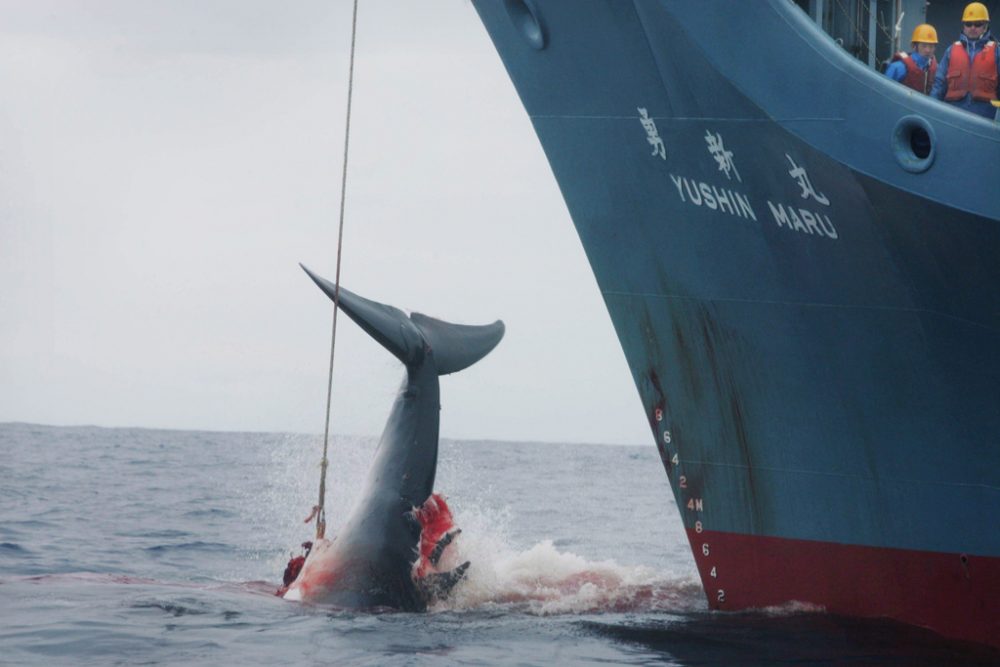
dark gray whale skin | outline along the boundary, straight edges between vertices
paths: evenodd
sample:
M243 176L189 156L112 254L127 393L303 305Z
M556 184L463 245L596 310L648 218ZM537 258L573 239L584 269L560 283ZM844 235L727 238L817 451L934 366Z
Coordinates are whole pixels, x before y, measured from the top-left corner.
M367 300L341 287L339 291L339 308L405 365L407 373L383 431L364 490L346 523L333 541L318 541L301 572L284 597L355 609L389 608L410 611L423 611L431 595L426 586L414 581L412 570L418 554L421 525L413 518L413 510L423 505L432 493L437 466L440 410L439 376L463 370L489 353L505 335L502 321L480 326L452 324L417 313L409 315L394 307ZM332 300L338 286L301 267Z

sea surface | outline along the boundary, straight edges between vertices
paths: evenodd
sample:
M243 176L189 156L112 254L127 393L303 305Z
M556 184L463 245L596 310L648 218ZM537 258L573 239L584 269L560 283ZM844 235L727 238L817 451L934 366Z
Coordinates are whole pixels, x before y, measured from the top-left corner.
M844 619L798 605L745 613L709 612L655 447L442 441L436 488L447 496L462 533L453 547L473 564L452 598L426 613L358 613L285 601L274 596L287 559L313 532L303 521L317 497L321 436L0 424L0 665L738 665L996 665L1000 658L994 651L946 641L928 632L888 622ZM331 440L328 517L334 534L358 492L378 438L340 437Z

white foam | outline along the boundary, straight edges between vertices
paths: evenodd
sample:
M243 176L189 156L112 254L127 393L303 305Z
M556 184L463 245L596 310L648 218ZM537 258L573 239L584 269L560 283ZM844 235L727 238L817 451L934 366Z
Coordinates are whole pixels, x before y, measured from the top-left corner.
M647 567L621 565L612 560L591 561L572 553L559 551L550 540L545 540L524 551L497 548L496 540L486 539L487 544L477 544L476 538L466 539L463 532L463 540L449 559L456 561L470 560L472 564L464 580L447 600L437 605L435 610L465 610L502 607L517 611L542 615L606 612L683 611L704 609L706 605L700 584L691 578L672 576Z
M525 548L523 525L512 531L511 527L524 520L502 502L502 493L494 489L487 476L477 475L478 458L474 462L453 456L440 462L437 489L445 493L462 533L444 553L440 569L449 570L468 560L472 564L450 598L434 606L435 611L497 608L540 615L602 612L687 611L707 609L703 590L692 569L674 572L637 565L625 565L612 560L592 560L568 551L560 551L552 540L542 540ZM295 545L311 536L312 527L300 523L315 497L317 439L304 437L289 437L276 448L268 490L254 501L265 506L257 520L270 539L282 545ZM340 437L336 440L337 464L330 469L328 508L328 534L336 534L364 481L375 449L376 439ZM269 570L280 573L288 555L271 552ZM465 489L459 497L450 497L448 488ZM469 477L482 483L467 484Z
M757 610L767 615L777 617L786 616L791 616L812 613L825 613L827 609L823 606L794 600L779 605L766 607Z

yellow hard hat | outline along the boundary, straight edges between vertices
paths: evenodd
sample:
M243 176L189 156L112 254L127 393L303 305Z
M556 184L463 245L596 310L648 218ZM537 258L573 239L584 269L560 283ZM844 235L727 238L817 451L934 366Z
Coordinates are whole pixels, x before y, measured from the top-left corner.
M913 30L911 42L916 43L920 43L937 44L938 42L936 30L931 24L920 24Z
M990 20L987 8L984 4L977 2L972 2L965 7L962 19L963 22L969 22L982 21L987 22Z

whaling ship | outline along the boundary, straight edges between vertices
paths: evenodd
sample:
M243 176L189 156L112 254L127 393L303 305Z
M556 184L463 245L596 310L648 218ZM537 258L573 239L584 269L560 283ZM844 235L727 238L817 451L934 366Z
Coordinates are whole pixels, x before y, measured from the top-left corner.
M473 0L533 123L582 241L632 372L685 526L710 606L726 611L802 601L842 614L887 617L932 629L948 637L1000 645L1000 187L1000 127L908 89L873 68L896 48L885 29L902 14L903 0L750 0ZM958 32L962 5L955 2L938 33ZM903 25L922 22L924 1L917 6Z

